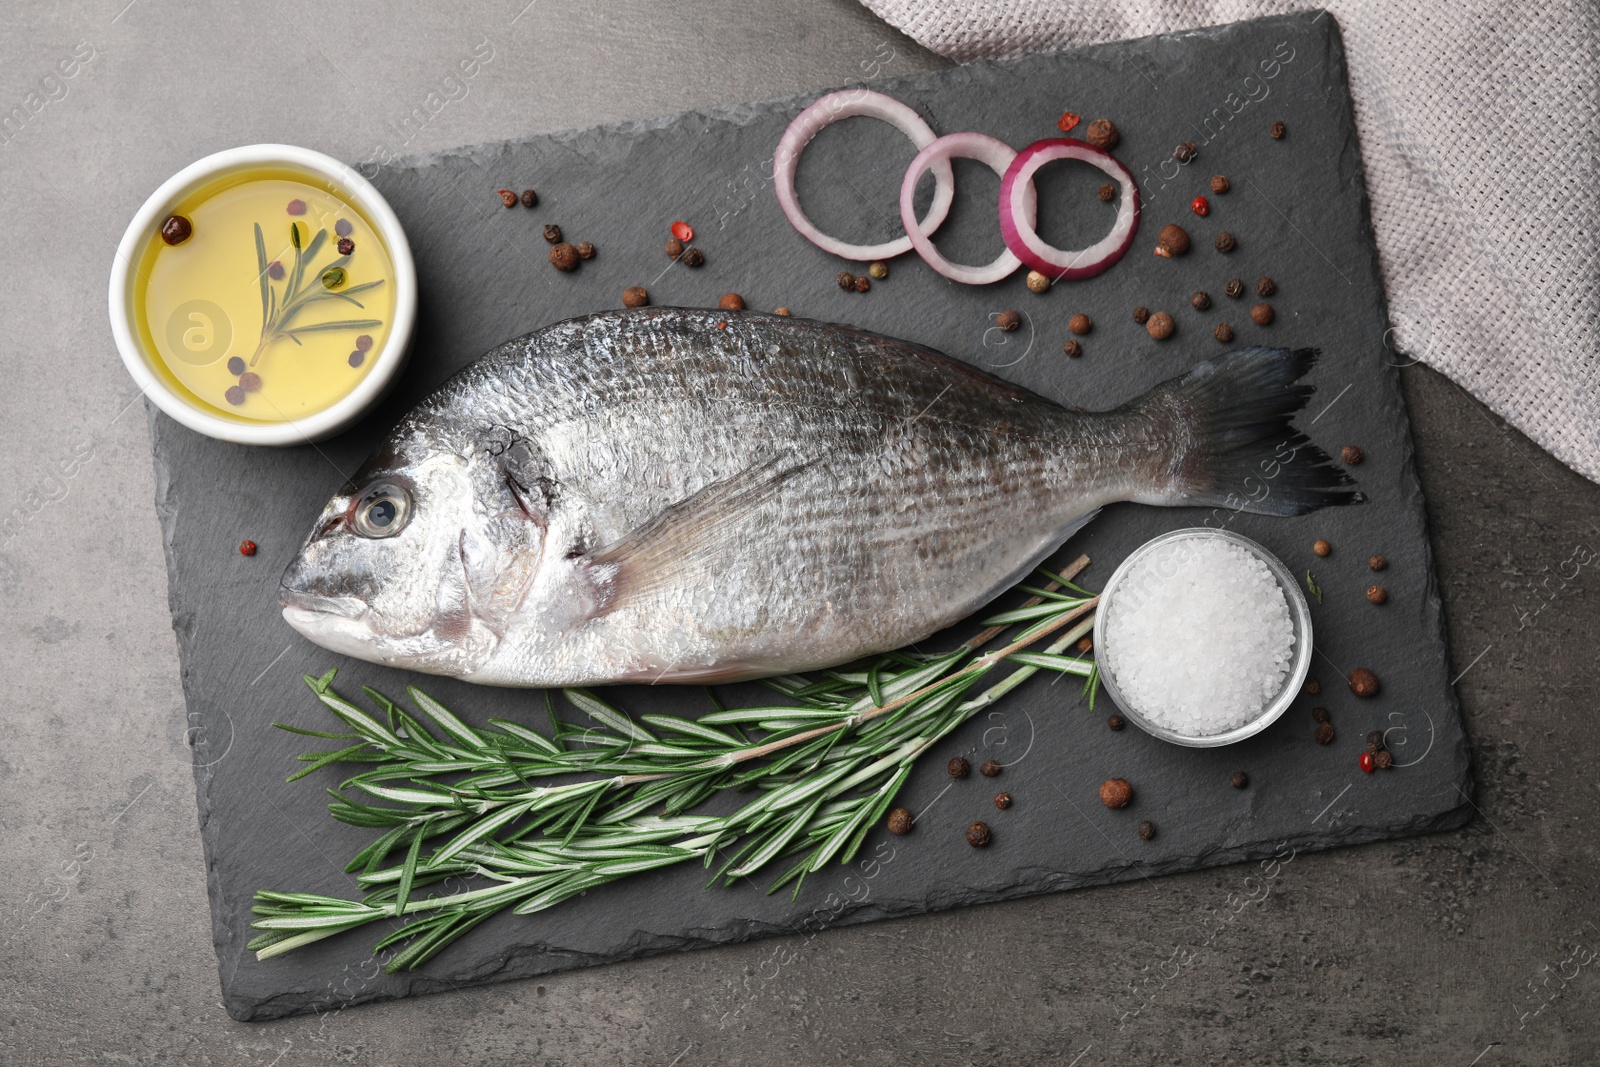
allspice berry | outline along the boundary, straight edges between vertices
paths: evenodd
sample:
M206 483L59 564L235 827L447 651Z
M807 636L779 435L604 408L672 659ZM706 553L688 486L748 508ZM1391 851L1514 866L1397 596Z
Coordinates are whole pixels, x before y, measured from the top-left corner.
M647 306L649 302L648 292L645 288L638 286L631 286L622 291L622 305L627 308L635 308Z
M1181 163L1187 164L1192 161L1197 155L1198 151L1198 147L1196 143L1191 141L1185 141L1178 146L1174 151L1173 156Z
M718 308L725 310L744 310L746 306L745 302L741 296L736 293L730 292L725 294L719 299Z
M868 273L873 280L885 280L889 275L889 269L887 265L879 260L869 264Z
M1352 693L1358 697L1369 698L1376 695L1380 688L1378 678L1369 668L1357 668L1349 674L1348 684Z
M1190 238L1186 231L1181 227L1175 224L1168 224L1162 228L1158 235L1158 252L1168 257L1180 256L1187 253L1190 247Z
M1108 152L1115 148L1120 139L1120 134L1117 128L1110 120L1101 118L1091 121L1085 130L1085 139L1090 145Z
M1373 571L1382 571L1387 567L1388 563L1386 557L1379 555L1374 555L1369 559L1368 564L1369 568Z
M1231 252L1236 248L1237 244L1235 236L1229 231L1224 230L1219 232L1215 237L1213 243L1215 248L1218 252L1227 253Z
M1347 445L1342 448L1340 454L1341 461L1348 466L1358 465L1364 461L1364 452L1360 447L1352 445Z
M1375 753L1384 747L1384 735L1382 730L1374 730L1369 732L1366 738L1366 750L1370 753Z
M684 251L680 260L683 265L690 268L697 268L703 265L705 261L705 255L697 248L692 246Z
M1236 299L1240 298L1244 292L1244 284L1242 280L1235 278L1228 281L1225 285L1224 292L1229 298Z
M1272 139L1276 140L1280 140L1284 138L1286 134L1286 126L1281 120L1272 122L1269 132Z
M1050 280L1047 276L1037 271L1030 270L1026 277L1027 288L1032 292L1039 294L1047 292L1051 285Z
M1387 602L1388 596L1386 589L1380 585L1372 585L1367 588L1366 593L1366 597L1370 603L1377 605L1381 605Z
M1214 338L1218 341L1224 343L1231 342L1234 338L1234 331L1231 325L1227 323L1221 323L1213 330Z
M1316 743L1323 745L1329 745L1334 739L1334 729L1331 723L1325 721L1318 724L1315 731L1314 736Z
M528 188L521 191L520 200L522 206L529 208L536 206L538 202L538 196L534 189Z
M1012 806L1013 800L1009 793L1002 792L996 794L993 801L997 809L1001 810L1005 810Z
M955 756L950 759L947 764L947 771L950 777L960 779L967 777L970 772L970 763L965 757Z
M1124 728L1125 722L1121 715L1113 714L1107 718L1107 725L1110 730L1115 731L1120 731Z
M1274 311L1271 305L1263 302L1253 306L1250 313L1252 321L1259 326L1268 326L1274 321Z
M549 261L556 269L566 272L574 271L578 268L580 261L577 251L572 245L564 242L554 244L551 248L549 255Z
M498 191L498 195L504 207L509 208L515 207L518 203L519 199L517 194L508 189L502 189ZM304 213L303 201L300 212L294 212L299 215Z
M1069 331L1076 335L1082 336L1090 332L1092 328L1092 320L1086 314L1076 313L1070 319L1068 325Z
M1211 178L1210 183L1210 188L1213 194L1224 194L1230 191L1231 186L1227 177L1222 175L1216 175Z
M1081 344L1076 339L1070 339L1063 343L1063 351L1069 357L1076 358L1081 356L1083 351Z
M914 825L914 815L909 809L902 807L895 807L888 813L887 826L890 832L900 836L910 833Z
M179 214L171 214L163 222L160 229L160 234L164 243L170 246L178 245L189 239L193 231L192 223L187 217Z
M860 293L867 293L871 288L871 279L866 275L857 275L854 281L853 287L855 292Z
M684 246L682 241L674 237L668 239L665 244L665 253L670 258L677 259L684 254Z
M1133 321L1137 324L1144 325L1150 317L1150 313L1149 309L1143 306L1137 306L1133 311L1132 315Z
M1149 820L1141 820L1138 825L1137 829L1137 833L1140 839L1147 841L1152 840L1156 835L1157 831L1154 823Z
M596 248L591 242L583 241L576 244L576 252L580 259L587 260L594 258L596 252Z
M1175 330L1175 323L1172 317L1166 312L1157 312L1151 316L1146 324L1147 331L1151 337L1157 340L1164 340L1172 336Z
M1204 311L1210 308L1212 302L1209 294L1203 291L1196 291L1191 298L1191 306L1198 311Z
M1247 787L1249 781L1247 773L1242 770L1235 770L1230 777L1230 785L1236 789L1243 789Z
M1009 308L999 313L995 319L995 325L1004 332L1014 332L1020 325L1022 316L1016 311Z
M1116 194L1116 186L1111 183L1104 183L1099 187L1097 195L1100 200L1104 202L1109 202L1115 198Z
M997 760L991 758L985 760L979 767L980 774L986 777L995 777L1001 774L1003 767Z
M1304 691L1309 695L1316 695L1320 694L1320 682L1315 679L1308 679L1304 686Z
M1100 786L1099 794L1102 802L1107 808L1118 809L1125 807L1132 799L1132 791L1130 783L1126 780L1121 778L1114 778L1106 781Z
M987 824L981 821L975 821L967 828L965 836L968 844L975 848L987 847L991 840L991 831Z
M1275 282L1271 277L1263 275L1258 280L1256 287L1256 291L1257 295L1264 298L1272 296L1276 291L1276 286Z
M1381 750L1374 755L1375 766L1379 769L1390 769L1393 765L1393 755L1387 750Z
M1320 539L1315 541L1312 547L1313 553L1319 557L1325 558L1331 555L1332 547L1328 541Z
M542 232L544 239L551 244L562 243L562 230L558 225L552 224L548 224L543 227Z
M1319 723L1325 723L1330 721L1330 716L1327 708L1321 707L1313 707L1312 712L1313 720Z

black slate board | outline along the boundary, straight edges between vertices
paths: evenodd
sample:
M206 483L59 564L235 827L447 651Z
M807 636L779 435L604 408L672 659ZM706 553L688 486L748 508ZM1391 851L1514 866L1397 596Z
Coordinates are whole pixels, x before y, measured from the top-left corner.
M1124 134L1116 154L1138 175L1145 197L1144 227L1127 259L1105 275L1036 297L1018 276L987 289L950 285L909 257L867 296L841 293L833 277L844 265L801 241L782 218L765 177L774 144L804 100L774 101L456 152L387 166L375 179L411 235L424 296L412 363L395 395L363 427L315 447L253 450L201 438L153 412L151 429L225 1005L236 1019L259 1019L726 942L1423 832L1465 822L1469 772L1465 739L1447 672L1440 608L1398 380L1384 344L1386 317L1337 29L1332 18L1307 14L956 70L877 87L913 104L939 132L979 129L1018 145L1049 135L1061 110L1114 117ZM304 741L270 728L275 719L323 729L328 721L299 678L337 665L345 693L367 682L397 697L414 680L474 723L498 715L543 723L540 694L486 689L346 661L302 641L279 618L275 582L321 505L402 411L492 344L565 317L614 306L628 284L647 284L656 304L708 305L732 289L751 302L927 343L1070 405L1109 407L1221 350L1210 331L1228 320L1243 344L1316 345L1325 351L1303 426L1329 450L1359 442L1368 458L1355 472L1370 504L1289 520L1121 505L1111 508L1068 546L1095 559L1082 580L1096 589L1131 548L1168 528L1221 522L1264 543L1298 573L1311 567L1327 598L1313 607L1322 698L1302 700L1263 735L1219 752L1176 748L1130 729L1116 734L1084 706L1075 684L1036 679L924 760L902 797L921 817L912 837L873 836L856 865L815 876L796 903L757 884L705 891L699 867L636 876L527 920L501 915L417 973L385 977L369 952L376 929L337 938L264 964L245 951L252 893L259 888L354 894L341 865L367 837L326 817L323 791L338 775L285 784ZM800 167L800 196L823 229L882 240L894 229L896 194L911 145L862 118L826 130ZM1041 175L1042 232L1060 245L1086 244L1107 225L1112 209L1094 199L1100 175L1068 169ZM939 241L953 259L983 263L995 253L992 174L959 163L957 207ZM549 221L601 251L575 275L552 271L538 229ZM698 689L613 689L620 707L693 714L707 705ZM1244 301L1221 296L1226 278L1276 278L1276 324L1253 327ZM673 218L692 220L708 261L700 271L668 266L661 249ZM1365 733L1386 728L1402 769L1368 777L1356 766ZM942 765L958 751L1010 763L999 783L976 777L951 784ZM1170 220L1189 227L1196 250L1176 262L1151 256L1157 229ZM1138 303L1175 315L1179 335L1158 345L1129 316ZM1369 554L1386 554L1389 604L1378 610L1363 599ZM1097 804L1097 784L1114 774L1135 783L1136 802L1116 813ZM1083 310L1097 321L1078 361L1061 355L1066 319ZM1374 668L1384 683L1378 699L1354 700L1339 679L1357 664ZM1206 220L1190 216L1187 204L1219 172L1234 183ZM1330 747L1313 744L1310 706L1329 706L1339 737ZM539 208L502 210L493 190L534 184ZM961 828L978 817L995 826L994 845L980 852L961 843ZM991 327L1004 307L1025 311L1024 328L1005 336ZM1200 145L1194 165L1171 163L1173 146L1187 139ZM1235 253L1216 254L1210 240L1222 228L1239 235ZM998 784L1017 799L1002 815L989 802ZM1148 844L1133 833L1144 817L1161 827ZM1190 310L1194 290L1212 293L1212 311ZM1248 790L1227 787L1233 769L1250 771ZM1337 546L1328 560L1309 553L1317 537ZM235 552L245 536L262 545L252 560ZM1282 142L1266 135L1275 118L1290 130Z

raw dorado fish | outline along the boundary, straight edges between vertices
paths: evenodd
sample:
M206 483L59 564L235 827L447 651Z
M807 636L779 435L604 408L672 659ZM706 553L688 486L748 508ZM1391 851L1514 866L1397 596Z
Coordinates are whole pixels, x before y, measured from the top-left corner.
M1014 585L1105 504L1220 505L1282 516L1362 500L1345 475L1288 422L1313 391L1297 381L1313 366L1315 351L1253 348L1215 359L1110 412L1076 413L927 348L837 325L752 313L663 308L598 314L549 326L489 352L412 411L327 506L281 582L285 620L316 644L358 658L500 686L727 681L829 666L913 643L961 619ZM1262 462L1281 464L1275 477L1264 480Z

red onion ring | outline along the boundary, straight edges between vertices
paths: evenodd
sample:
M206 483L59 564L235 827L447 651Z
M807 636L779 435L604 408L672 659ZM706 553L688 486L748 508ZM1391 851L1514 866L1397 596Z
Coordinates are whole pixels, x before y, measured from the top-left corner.
M908 167L901 186L900 213L912 246L929 266L944 277L964 284L979 285L997 282L1012 274L1022 263L1008 247L991 263L981 268L950 263L936 248L921 224L915 219L913 203L917 182L925 171L941 162L948 168L950 158L961 157L974 159L987 165L1003 178L1018 153L1003 142L982 133L966 132L946 135L923 147ZM1030 229L1036 222L1036 192L1030 180L1024 184L1021 207Z
M848 243L822 233L807 217L798 203L794 182L800 154L818 132L839 119L857 116L873 117L895 126L921 150L936 140L936 134L910 106L883 94L861 88L827 94L811 104L793 120L781 138L774 155L774 185L781 208L796 230L820 249L846 259L864 261L892 258L912 249L912 240L909 235L881 244L868 246ZM936 190L928 215L917 225L924 232L933 232L947 217L954 195L953 171L947 159L934 164Z
M1019 151L1002 179L999 202L1001 229L1008 247L1023 264L1058 281L1096 276L1117 262L1131 245L1139 224L1140 198L1133 177L1113 156L1080 140L1065 138L1042 139ZM1031 178L1044 164L1061 159L1073 159L1091 164L1118 182L1122 191L1117 217L1111 231L1094 245L1073 252L1047 245L1035 232L1033 220L1027 209L1030 195L1036 197Z

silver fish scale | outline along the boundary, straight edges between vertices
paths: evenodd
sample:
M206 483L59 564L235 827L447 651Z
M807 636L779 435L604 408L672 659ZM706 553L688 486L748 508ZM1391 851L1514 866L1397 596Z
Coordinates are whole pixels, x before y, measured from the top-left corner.
M1079 415L924 349L834 325L754 314L662 308L605 314L563 323L502 347L467 369L411 414L395 432L403 450L441 446L476 456L506 428L530 442L560 488L550 536L567 539L562 557L608 546L650 522L712 484L798 468L753 507L724 513L712 532L672 542L645 595L631 596L627 567L617 573L610 611L554 626L530 604L474 679L501 685L739 677L806 669L910 644L971 613L1053 549L1078 517L1147 487L1125 461L1126 416ZM548 544L540 568L556 565Z

